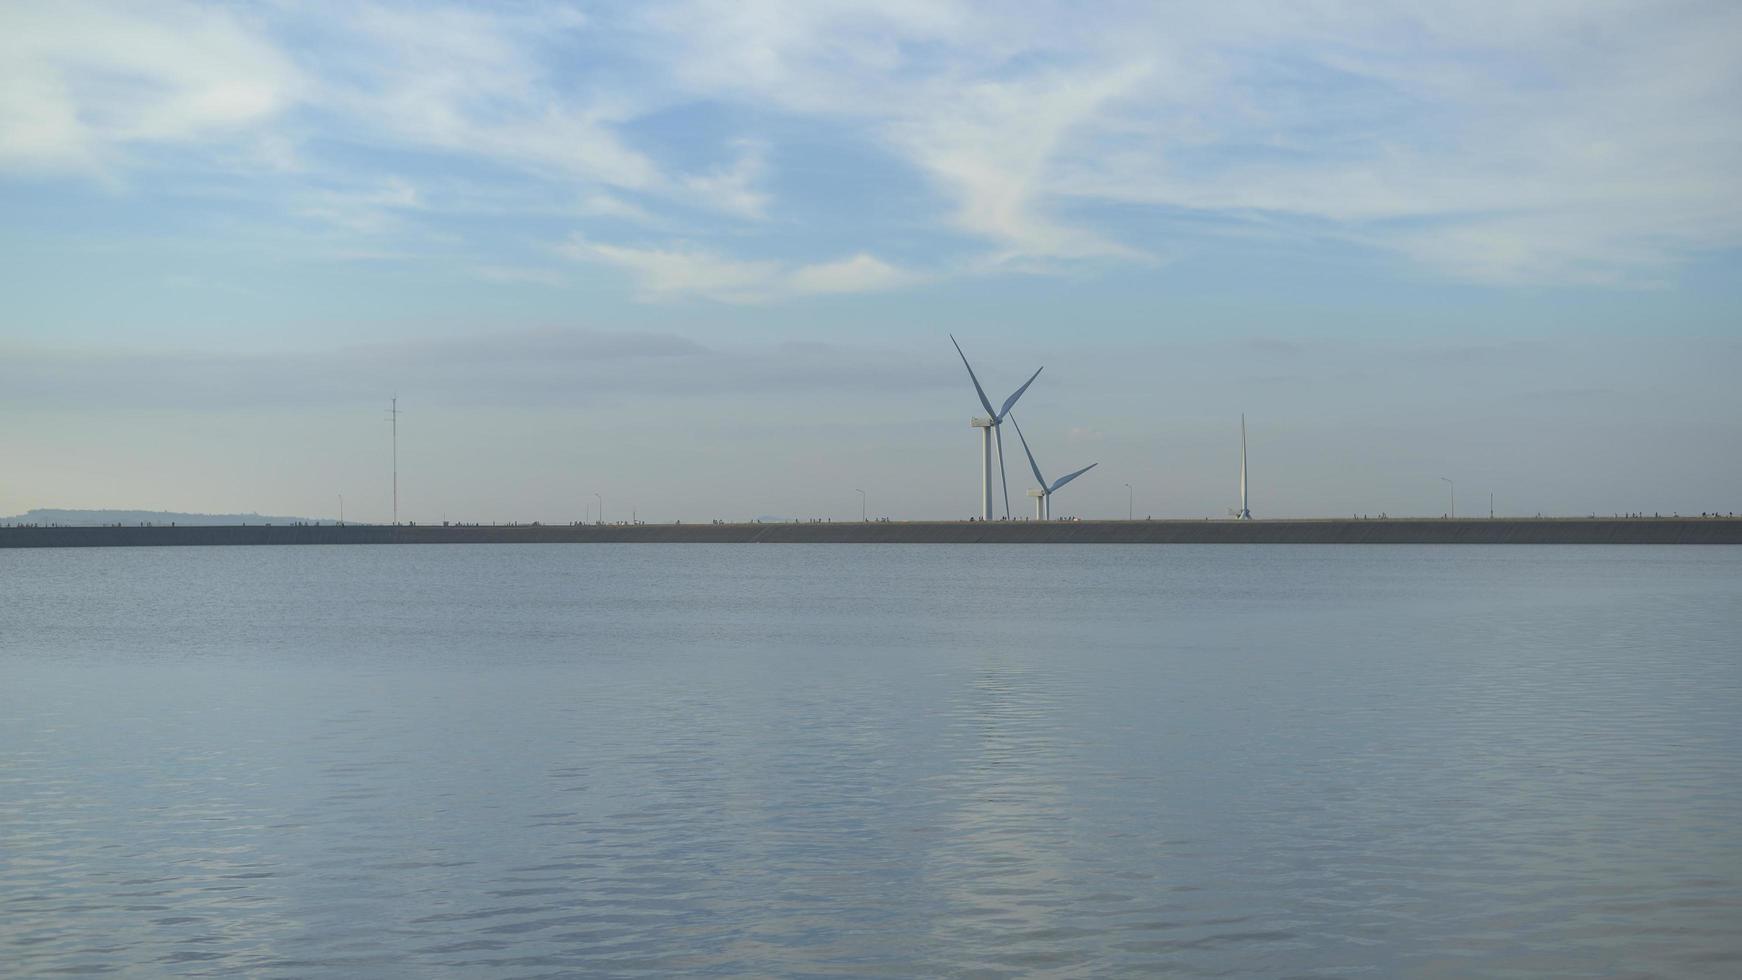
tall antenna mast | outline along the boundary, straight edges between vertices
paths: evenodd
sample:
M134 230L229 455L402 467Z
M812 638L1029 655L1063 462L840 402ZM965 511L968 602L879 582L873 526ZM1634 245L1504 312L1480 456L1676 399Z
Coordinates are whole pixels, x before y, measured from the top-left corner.
M397 418L400 413L397 408L397 398L395 394L390 401L389 421L392 427L392 524L398 525L397 510Z

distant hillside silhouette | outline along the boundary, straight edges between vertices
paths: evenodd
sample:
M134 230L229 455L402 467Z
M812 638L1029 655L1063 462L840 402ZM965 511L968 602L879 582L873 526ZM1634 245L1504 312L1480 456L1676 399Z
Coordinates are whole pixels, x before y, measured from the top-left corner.
M13 517L0 517L0 524L77 525L121 524L130 526L142 524L211 525L315 523L315 518L262 515L257 513L239 514L202 514L175 512L134 510L86 510L37 508ZM329 519L321 522L332 523Z

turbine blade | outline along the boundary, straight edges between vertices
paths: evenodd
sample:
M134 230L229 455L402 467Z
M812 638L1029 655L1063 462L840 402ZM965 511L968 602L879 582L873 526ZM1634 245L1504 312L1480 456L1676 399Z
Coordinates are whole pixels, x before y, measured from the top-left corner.
M1010 412L1016 402L1044 369L1044 367L1038 369L1030 378L1005 401L1001 410L996 417L1000 419Z
M1015 426L1033 473L1041 489L1046 489L1048 484L1038 467L1037 463L1026 443L1025 438L1016 419L1011 415L1010 420Z
M1062 477L1049 488L1049 492L1054 492L1066 484L1097 466L1099 463L1093 463L1088 466Z
M1000 473L1003 492L1005 519L1009 518L1009 507L1007 474L1005 470L1005 460L1002 446L1001 425L995 425L994 430L997 434L997 440Z
M965 366L981 403L988 415L995 420L999 417L994 411L991 404L958 343L951 334L950 338Z

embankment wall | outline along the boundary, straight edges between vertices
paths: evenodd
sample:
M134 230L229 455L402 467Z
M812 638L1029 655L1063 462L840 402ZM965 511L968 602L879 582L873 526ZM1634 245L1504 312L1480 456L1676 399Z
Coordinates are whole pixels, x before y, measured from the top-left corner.
M0 527L0 548L257 545L520 543L793 543L1224 544L1742 544L1742 518L1598 519L1563 519L1209 520L946 522L800 523L489 526L281 525L106 527Z

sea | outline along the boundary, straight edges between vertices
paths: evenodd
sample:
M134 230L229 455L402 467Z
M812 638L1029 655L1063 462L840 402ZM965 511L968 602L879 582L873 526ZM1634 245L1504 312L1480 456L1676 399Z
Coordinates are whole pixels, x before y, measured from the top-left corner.
M296 977L1742 977L1742 547L812 545L588 544L0 550L0 975Z

